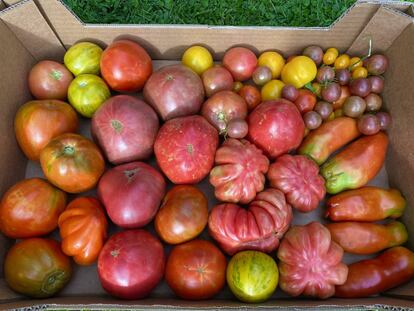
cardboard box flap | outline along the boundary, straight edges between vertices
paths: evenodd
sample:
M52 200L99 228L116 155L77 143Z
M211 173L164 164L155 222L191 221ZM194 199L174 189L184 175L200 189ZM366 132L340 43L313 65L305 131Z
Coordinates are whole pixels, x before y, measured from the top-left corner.
M369 41L371 39L375 52L385 52L390 47L393 42L401 33L413 20L413 18L401 12L385 6L381 6L358 36L357 38L352 44L348 50L347 53L351 55L366 55L368 51Z
M61 61L65 52L64 48L55 34L46 21L33 1L22 1L0 12L0 19L4 21L7 26L13 31L15 35L23 44L26 47L36 60L51 59ZM27 18L22 19L22 16L27 16Z
M331 27L319 28L262 27L212 27L204 25L113 25L109 28L105 25L87 25L82 23L65 5L62 1L37 0L36 2L40 7L63 44L67 47L80 40L91 40L103 44L107 44L120 37L129 37L138 41L151 55L155 59L179 59L186 47L193 44L202 44L210 48L215 54L216 59L221 58L225 50L234 45L251 44L256 52L276 48L287 53L298 53L307 45L318 44L324 48L335 46L342 50L347 49L372 17L379 7L379 3L356 3L337 20Z

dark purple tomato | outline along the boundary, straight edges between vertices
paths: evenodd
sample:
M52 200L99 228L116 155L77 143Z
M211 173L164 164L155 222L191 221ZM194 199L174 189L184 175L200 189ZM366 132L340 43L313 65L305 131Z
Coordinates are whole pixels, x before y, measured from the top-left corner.
M371 91L371 85L370 81L366 78L360 78L358 79L352 80L349 85L351 94L354 95L356 95L362 97L366 97Z
M375 115L371 114L366 114L359 118L358 123L358 128L361 133L365 135L373 135L379 132L381 128L379 119Z
M299 95L299 91L292 85L286 84L282 89L282 97L292 102L295 102Z
M371 76L367 79L370 81L371 85L371 91L372 93L376 93L378 94L382 92L384 88L384 78L381 76Z
M347 69L340 69L336 71L336 79L337 79L339 84L342 85L347 85L349 82L351 78L351 72Z
M313 46L309 46L303 50L302 54L309 57L310 58L314 61L317 66L318 66L322 63L323 55L324 54L322 48L318 46L312 45Z
M342 108L344 113L344 115L351 117L356 118L362 115L364 112L366 108L366 103L364 99L358 96L351 96L346 99Z
M376 115L379 121L381 130L387 130L391 124L392 120L391 116L389 113L385 112L378 112Z
M329 83L329 84L323 87L322 86L321 96L324 100L331 103L339 99L341 95L341 88L339 84L334 82L333 83Z
M378 55L373 55L367 59L366 63L366 67L370 75L380 75L384 73L387 70L388 66L388 61L387 57L383 55L377 54Z
M258 66L253 73L252 77L253 81L256 85L263 85L272 79L272 72L269 67L265 66Z
M330 103L324 101L320 101L315 105L314 109L322 118L324 120L328 119L331 114L333 111L333 105Z
M313 111L310 111L306 113L305 114L303 117L306 127L310 130L312 130L318 128L322 123L322 118L317 112Z
M367 107L366 108L367 111L372 112L378 111L381 109L382 105L382 98L378 95L374 93L370 93L369 95L364 98L366 102Z
M333 68L329 66L324 66L320 68L319 68L317 72L316 78L317 82L322 83L329 81L332 81L335 77L335 72Z
M236 138L238 139L243 138L247 135L248 131L248 125L246 121L242 119L233 119L228 123L227 130L227 135L232 138Z

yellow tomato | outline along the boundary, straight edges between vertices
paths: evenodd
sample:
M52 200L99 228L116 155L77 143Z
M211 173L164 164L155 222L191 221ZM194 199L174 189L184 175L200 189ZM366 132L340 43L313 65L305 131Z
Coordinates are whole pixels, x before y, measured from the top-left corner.
M262 87L261 92L262 101L269 100L271 100L281 98L282 90L285 84L280 80L272 80L268 82Z
M363 63L359 57L352 57L350 60L350 64L349 64L351 72L352 70L353 72L356 68L361 67L362 67Z
M284 66L281 75L282 81L286 84L290 84L297 88L301 88L308 83L314 80L316 76L317 72L317 68L315 62L310 58L306 56L297 56L289 62Z
M210 52L205 48L201 46L192 46L185 51L182 58L182 63L186 66L190 68L198 74L201 74L208 69L213 66L213 58Z
M345 54L343 54L336 58L334 65L335 69L339 70L340 69L344 69L348 68L348 67L350 63L350 59L349 55Z
M328 48L323 57L323 63L327 65L329 65L333 64L338 56L339 53L337 49L335 48Z
M67 68L76 76L83 74L98 74L100 71L100 61L103 50L97 45L93 43L89 42L79 42L71 47L64 55L64 63Z
M366 78L368 74L368 72L366 68L364 67L357 67L357 68L353 70L352 74L352 78L355 79L362 78Z
M266 66L271 70L272 74L272 79L278 78L280 75L283 68L285 64L285 60L282 55L276 52L272 51L268 51L261 54L258 59L258 66Z

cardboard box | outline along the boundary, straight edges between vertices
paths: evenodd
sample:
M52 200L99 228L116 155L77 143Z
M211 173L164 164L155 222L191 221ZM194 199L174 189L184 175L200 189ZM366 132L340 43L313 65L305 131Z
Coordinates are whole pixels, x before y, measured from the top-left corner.
M358 2L340 17L332 26L324 28L256 27L215 27L195 25L91 25L83 24L61 1L53 0L0 0L0 45L0 173L0 194L16 182L26 177L40 174L38 165L27 161L19 149L14 137L13 120L18 107L31 98L27 85L26 76L31 67L38 61L44 59L62 60L65 49L80 40L92 40L103 47L118 38L130 38L140 43L151 55L157 67L166 64L165 60L178 61L186 47L193 44L202 44L211 50L218 61L226 49L235 45L246 45L258 53L271 49L276 49L287 55L300 52L306 45L317 44L325 48L333 46L356 55L366 52L369 37L373 39L375 51L385 52L390 60L383 97L387 109L391 112L394 122L389 134L391 142L385 167L374 182L399 188L407 198L408 207L403 219L409 231L410 237L409 247L414 250L414 129L413 125L414 115L413 101L414 95L414 37L413 8L410 3L396 2ZM194 302L176 299L165 283L159 285L149 299L134 301L125 301L114 299L104 293L97 278L95 266L83 268L77 267L71 282L60 295L54 298L42 300L27 299L9 290L0 274L0 309L28 307L62 309L102 309L106 308L139 309L143 308L160 309L188 309L267 308L311 308L331 310L348 308L361 309L395 308L400 309L414 308L414 281L377 297L356 300L332 299L324 301L289 298L280 291L270 300L259 305L247 305L239 302L226 290L213 300ZM5 253L13 242L0 235L0 265L2 266ZM84 122L83 134L88 134L87 122ZM306 223L309 219L303 218L295 221ZM308 217L320 217L321 212ZM210 203L214 201L210 189Z

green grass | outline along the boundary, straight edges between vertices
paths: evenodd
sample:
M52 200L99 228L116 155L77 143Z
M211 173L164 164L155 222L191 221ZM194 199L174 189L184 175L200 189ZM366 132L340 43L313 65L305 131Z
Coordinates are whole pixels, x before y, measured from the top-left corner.
M87 23L148 24L196 24L219 25L250 26L328 26L334 21L348 8L356 1L354 0L234 0L124 0L64 0L83 21Z

